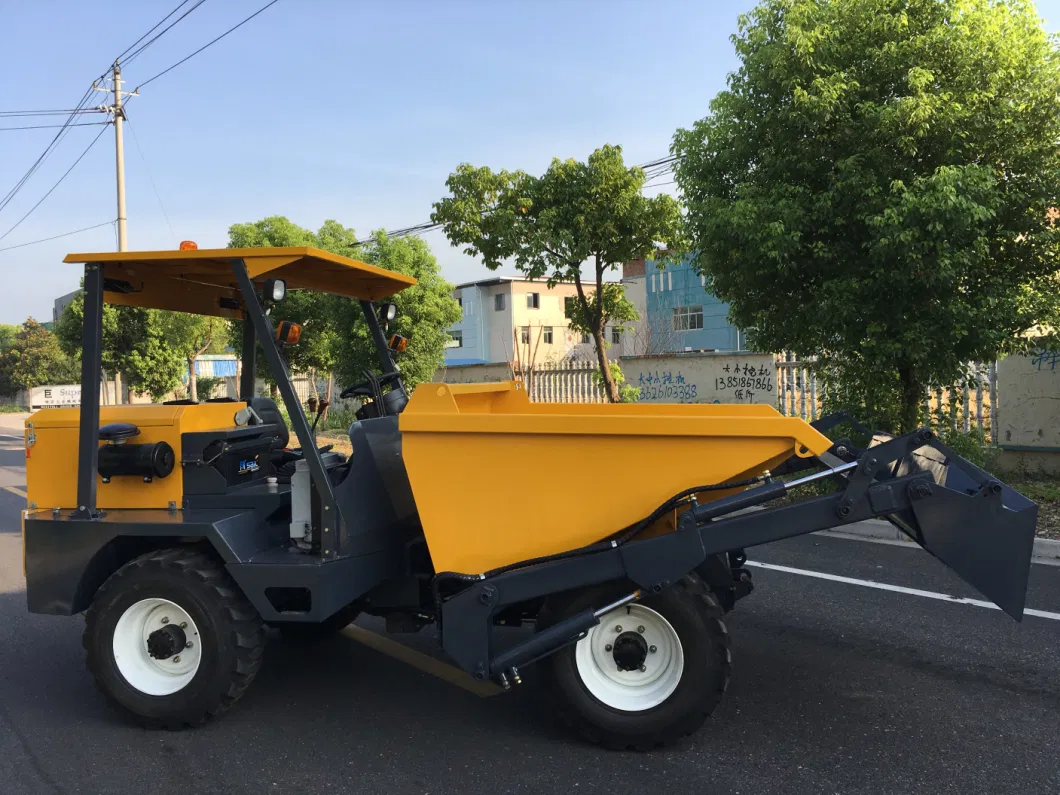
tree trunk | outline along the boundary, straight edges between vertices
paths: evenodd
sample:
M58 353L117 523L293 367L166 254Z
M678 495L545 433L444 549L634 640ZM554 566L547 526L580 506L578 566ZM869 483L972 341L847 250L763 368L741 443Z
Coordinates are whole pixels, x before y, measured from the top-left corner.
M320 421L322 425L326 422L329 409L333 394L334 380L334 374L330 373L328 378L326 396L326 400L329 405L323 411Z
M605 392L610 402L615 403L621 402L617 384L611 372L604 342L602 324L594 324L597 326L592 329L592 335L595 344L600 371L604 386Z
M195 370L195 366L197 355L192 355L188 357L189 374L188 385L188 398L193 401L197 401L197 376Z
M269 384L270 395L271 399L275 401L278 399L279 393L278 386L275 382Z
M924 397L925 386L918 380L912 367L901 367L898 371L901 387L901 408L899 433L908 433L916 429L920 422L920 407Z

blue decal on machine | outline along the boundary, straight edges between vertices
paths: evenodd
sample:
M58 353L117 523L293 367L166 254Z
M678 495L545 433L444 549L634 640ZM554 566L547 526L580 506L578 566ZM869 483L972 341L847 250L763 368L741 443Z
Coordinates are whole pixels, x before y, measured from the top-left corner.
M245 460L241 460L239 463L239 474L250 474L259 470L258 458L256 455L253 459Z

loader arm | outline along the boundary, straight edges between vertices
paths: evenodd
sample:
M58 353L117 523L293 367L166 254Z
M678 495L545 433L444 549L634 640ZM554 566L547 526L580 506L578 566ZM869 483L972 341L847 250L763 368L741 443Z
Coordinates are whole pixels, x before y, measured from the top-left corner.
M497 657L490 656L490 628L493 615L504 607L562 591L616 581L627 582L631 592L660 592L689 574L711 556L874 518L886 518L1016 620L1022 619L1038 506L941 444L927 428L870 447L853 461L842 461L829 454L820 457L835 465L788 483L775 481L683 511L675 532L622 544L612 542L594 545L579 553L520 567L508 567L499 575L438 575L461 578L468 587L441 602L443 647L470 673L478 678L495 677L576 641L600 618L591 610L548 628L548 649L536 635ZM747 511L816 479L842 477L847 483L843 491L761 510Z

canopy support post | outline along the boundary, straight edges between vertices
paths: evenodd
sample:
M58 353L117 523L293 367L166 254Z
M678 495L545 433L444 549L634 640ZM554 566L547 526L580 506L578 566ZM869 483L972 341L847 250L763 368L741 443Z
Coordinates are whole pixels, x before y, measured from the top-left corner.
M80 411L78 446L77 507L74 516L81 519L98 519L100 514L97 508L97 478L99 439L102 353L103 277L103 263L87 263L84 268L83 341Z
M252 323L266 361L280 391L292 425L301 446L304 459L308 464L312 484L320 500L321 508L320 549L325 561L335 560L341 550L339 535L341 529L339 523L340 517L331 482L327 475L321 454L313 437L301 403L291 382L289 370L275 343L271 323L263 310L253 283L242 259L232 259L232 268L245 303L248 323Z

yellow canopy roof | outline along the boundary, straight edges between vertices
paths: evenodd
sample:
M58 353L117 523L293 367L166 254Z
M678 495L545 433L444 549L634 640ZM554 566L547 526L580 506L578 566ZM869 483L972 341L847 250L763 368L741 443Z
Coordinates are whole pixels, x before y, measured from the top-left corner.
M415 284L414 278L311 247L275 247L68 254L64 263L103 263L105 280L104 300L113 304L242 318L245 310L232 269L232 260L242 259L252 280L258 284L269 278L285 279L289 290L304 289L373 301L388 297Z

